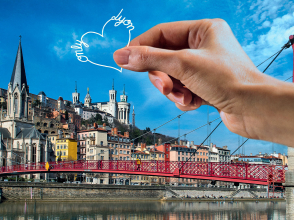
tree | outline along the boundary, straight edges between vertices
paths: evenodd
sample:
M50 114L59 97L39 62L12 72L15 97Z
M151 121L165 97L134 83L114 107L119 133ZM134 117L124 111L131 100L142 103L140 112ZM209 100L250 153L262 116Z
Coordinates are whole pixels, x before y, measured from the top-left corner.
M41 101L37 99L35 100L34 101L32 105L32 107L40 107L41 105Z

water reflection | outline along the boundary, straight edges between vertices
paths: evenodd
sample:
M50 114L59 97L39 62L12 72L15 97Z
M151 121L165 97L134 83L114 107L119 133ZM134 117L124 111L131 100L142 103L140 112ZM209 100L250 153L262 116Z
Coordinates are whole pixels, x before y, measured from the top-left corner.
M148 220L190 220L195 219L206 220L219 220L234 219L259 220L267 219L279 220L286 219L286 213L285 202L261 202L257 203L253 202L219 202L215 203L199 202L127 202L107 202L103 203L93 202L47 202L5 202L0 205L0 220L21 219L49 219L92 220L121 220L130 219L137 220L141 219Z

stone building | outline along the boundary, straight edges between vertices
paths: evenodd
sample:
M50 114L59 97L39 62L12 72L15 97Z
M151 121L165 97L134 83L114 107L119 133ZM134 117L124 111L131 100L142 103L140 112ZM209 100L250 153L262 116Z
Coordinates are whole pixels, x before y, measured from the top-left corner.
M73 100L73 104L75 104L75 110L82 118L86 120L93 116L93 117L97 114L103 112L108 113L107 118L110 123L113 123L113 118L117 119L120 122L127 125L131 125L130 122L129 118L130 110L130 103L127 102L128 97L125 93L125 88L124 86L123 93L120 97L120 101L118 103L117 100L117 92L114 88L114 83L111 90L109 90L109 101L103 102L94 102L93 104L92 99L89 90L89 88L87 88L87 92L86 96L84 100L84 105L79 99L80 95L77 91L77 87L76 86L75 91L76 92L72 93Z
M6 166L18 164L35 163L50 161L54 161L54 156L51 143L46 136L42 135L35 127L33 121L29 120L28 113L29 91L29 87L27 83L22 51L20 40L10 83L8 84L7 97L7 113L6 117L2 117L0 123L0 166ZM32 177L39 179L44 179L46 174L36 174Z

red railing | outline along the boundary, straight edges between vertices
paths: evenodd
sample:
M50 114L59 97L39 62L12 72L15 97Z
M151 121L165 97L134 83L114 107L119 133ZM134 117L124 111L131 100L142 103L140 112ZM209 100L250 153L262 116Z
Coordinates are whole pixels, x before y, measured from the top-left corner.
M238 163L227 163L205 162L182 162L172 161L168 162L162 161L142 161L140 166L137 165L136 161L107 161L103 160L97 161L86 161L83 160L79 161L71 161L49 162L50 167L49 172L98 172L132 174L153 175L170 177L208 179L214 179L228 181L238 182L238 180L245 180L251 182L255 181L264 182L285 182L285 166L273 165ZM1 167L0 174L1 175L41 172L47 172L45 167L46 163L33 163Z

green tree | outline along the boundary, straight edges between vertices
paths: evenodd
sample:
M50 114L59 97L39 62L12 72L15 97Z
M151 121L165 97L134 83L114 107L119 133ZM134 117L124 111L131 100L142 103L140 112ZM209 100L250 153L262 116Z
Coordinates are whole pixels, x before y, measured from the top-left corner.
M37 99L35 100L34 101L32 105L32 107L40 107L41 105L41 101Z

